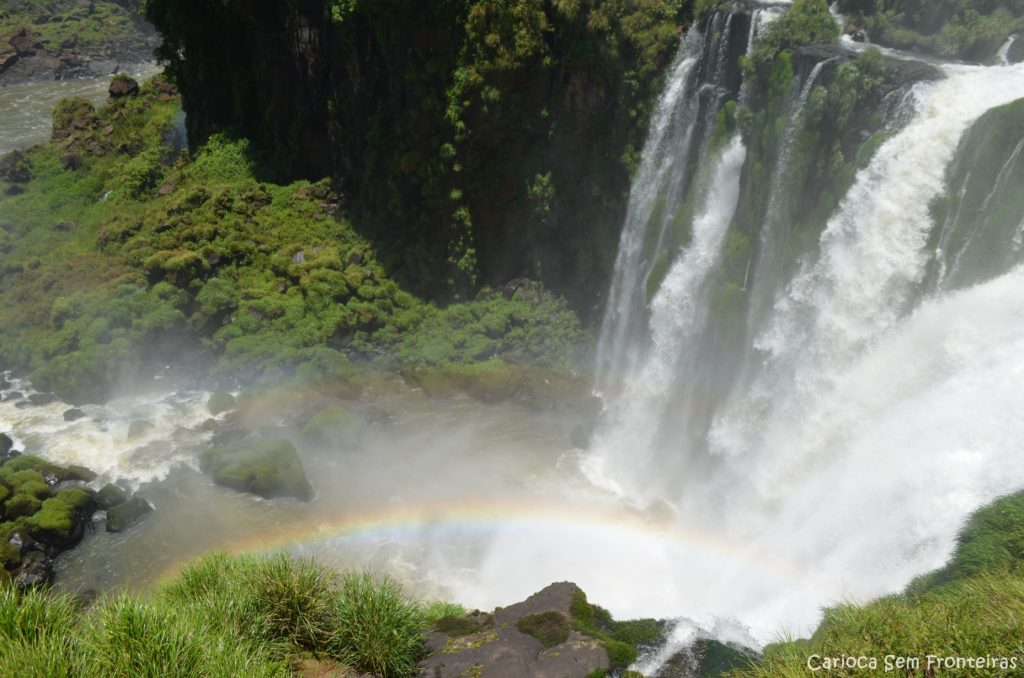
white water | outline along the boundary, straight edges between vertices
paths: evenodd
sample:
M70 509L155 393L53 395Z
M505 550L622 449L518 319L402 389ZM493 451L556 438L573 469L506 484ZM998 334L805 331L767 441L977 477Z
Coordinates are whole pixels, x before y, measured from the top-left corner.
M767 310L767 321L746 350L758 369L711 413L710 432L701 450L657 431L685 431L691 401L668 394L687 389L686 372L678 367L696 348L689 309L701 303L692 288L665 285L652 305L647 329L651 342L628 367L621 397L609 398L607 418L582 466L595 483L637 504L655 508L685 530L721 539L737 557L711 573L683 560L678 566L683 582L672 592L681 611L707 629L722 619L739 620L762 643L784 632L804 635L815 626L821 606L843 599L861 600L901 589L914 576L939 566L950 555L957 530L971 511L1024 484L1024 415L1019 406L1024 390L1024 274L1021 268L975 287L921 302L920 287L931 252L925 246L934 227L928 204L945 190L946 172L969 125L989 109L1024 97L1024 66L1007 67L946 66L948 79L915 87L915 111L910 124L888 141L859 175L820 239L820 252L789 281L765 280L783 290ZM706 277L709 262L683 253L671 270L681 280Z
M997 54L997 58L1000 64L1004 66L1010 65L1009 56L1009 52L1015 42L1020 37L1016 34L1012 34L1000 48Z
M19 408L18 403L27 404L10 398L15 391L26 396L35 392L26 381L11 378L11 389L0 391L0 433L9 433L15 442L14 449L43 457L58 464L84 466L99 474L98 484L113 480L121 480L134 487L146 482L162 479L178 464L194 464L195 446L208 440L211 434L198 428L211 417L206 406L210 392L190 390L113 399L103 405L85 405L80 408L86 416L72 422L65 421L63 415L72 405L59 401L46 405ZM153 425L145 433L129 439L129 427L136 420L144 420Z
M658 193L667 182L678 183L678 178L685 165L685 156L680 163L680 148L686 154L697 120L696 101L687 102L683 98L698 63L703 38L694 30L686 36L669 73L665 90L651 119L643 160L633 181L623 237L618 254L609 302L609 317L617 321L606 321L602 329L598 348L599 366L605 363L603 356L619 356L631 346L630 335L638 310L637 296L643 283L646 262L642 261L645 233Z

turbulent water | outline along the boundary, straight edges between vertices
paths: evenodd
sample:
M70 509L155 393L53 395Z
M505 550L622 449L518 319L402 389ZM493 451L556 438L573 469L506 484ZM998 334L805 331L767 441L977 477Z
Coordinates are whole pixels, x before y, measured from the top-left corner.
M713 289L701 283L722 261L741 168L729 148L718 152L715 191L695 216L692 241L674 256L671 271L648 302L641 290L652 269L649 261L620 255L615 285L603 332L602 380L607 412L582 466L589 478L632 504L672 515L679 528L717 540L734 555L729 564L710 572L693 559L681 561L680 609L709 627L718 619L737 619L762 641L780 632L807 633L823 605L841 599L860 600L901 589L912 577L943 564L966 514L1002 494L1024 487L1022 387L1024 336L1024 278L1019 244L1005 231L985 251L1002 248L1011 258L996 272L971 254L971 217L950 217L957 227L936 225L930 206L947 191L947 172L969 127L989 109L1024 97L1024 65L994 67L944 66L945 80L915 86L906 102L908 123L896 132L859 175L814 248L803 253L793 274L773 260L791 218L777 213L771 199L760 233L762 244L743 290L748 304L748 336L731 360L744 367L715 382L702 373L712 351L707 309ZM1020 150L1012 150L979 211L982 215L1019 189ZM778 179L788 171L790 135L820 71L817 67L791 95L789 123L773 175ZM623 234L622 251L631 251L647 236L647 194L664 195L641 184ZM940 243L959 247L947 278L929 285L925 273L941 253L928 248L938 231ZM682 91L674 81L666 88L659 110L687 111ZM659 155L668 147L691 148L685 135L666 140L652 134ZM692 623L679 630L680 643L692 635ZM786 190L782 180L771 195Z

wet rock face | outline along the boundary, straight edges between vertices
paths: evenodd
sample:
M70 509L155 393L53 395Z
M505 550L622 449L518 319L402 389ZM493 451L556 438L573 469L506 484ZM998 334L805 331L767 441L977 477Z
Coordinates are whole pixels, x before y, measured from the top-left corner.
M153 511L152 506L143 498L135 496L110 509L107 514L106 532L122 532L147 514Z
M597 671L607 671L611 665L607 653L599 640L586 636L571 628L571 607L580 589L570 582L561 582L548 587L520 603L495 610L493 614L478 614L462 619L451 619L451 624L439 623L440 630L430 635L427 645L430 655L421 666L420 676L427 678L452 678L471 675L481 678L583 678Z

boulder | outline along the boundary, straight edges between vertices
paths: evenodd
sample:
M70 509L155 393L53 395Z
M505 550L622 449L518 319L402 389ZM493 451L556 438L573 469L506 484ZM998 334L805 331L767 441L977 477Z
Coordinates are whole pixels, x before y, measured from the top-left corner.
M94 499L97 507L102 510L108 510L124 503L128 498L128 494L118 486L111 483L108 483L97 492Z
M224 391L216 391L210 397L207 403L207 407L210 413L214 416L230 410L235 409L237 403L235 397L229 393Z
M120 532L126 529L153 510L152 506L144 499L136 495L107 511L106 532Z
M0 456L6 456L10 452L13 447L13 440L6 434L0 433Z
M304 425L302 431L304 436L313 442L322 443L335 442L352 424L353 418L349 410L340 405L331 405L322 409L312 416Z
M23 153L17 150L14 150L0 157L0 181L4 181L10 183L23 183L27 182L31 179L31 175L28 163Z
M1024 62L1024 36L1018 36L1011 44L1007 54L1007 59L1010 64L1015 64Z
M52 393L35 393L28 396L28 399L31 404L35 406L42 406L50 404L57 401L57 397Z
M128 76L122 75L117 75L112 81L108 90L109 96L113 99L138 96L140 90L138 82Z
M86 417L86 415L81 409L77 408L72 408L67 410L63 413L63 417L64 421L69 422L73 422Z
M47 559L38 560L36 559L28 559L14 578L14 583L18 589L23 590L42 587L52 583L53 579L53 570L51 562Z
M27 525L31 536L43 543L61 550L65 550L71 548L81 541L84 534L84 519L88 514L71 503L59 497L44 500L40 509L26 520ZM85 495L83 506L91 504L91 497Z
M305 475L295 447L288 440L273 438L262 438L236 442L231 444L214 446L199 456L200 469L210 474L216 484L243 492L255 494L264 498L293 497L303 501L312 499L313 491Z

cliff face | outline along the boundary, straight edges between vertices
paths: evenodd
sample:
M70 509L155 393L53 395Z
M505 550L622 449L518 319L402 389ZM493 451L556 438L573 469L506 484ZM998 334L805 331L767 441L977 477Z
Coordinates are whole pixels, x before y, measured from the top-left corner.
M335 176L357 223L376 242L392 272L418 291L442 298L470 294L478 285L502 283L516 276L539 277L585 312L598 304L614 255L629 184L629 170L642 145L648 103L658 87L658 74L674 52L685 13L683 0L632 0L616 3L559 0L398 2L287 0L283 2L154 0L147 4L148 16L166 38L162 53L183 92L191 139L199 144L213 132L229 129L250 138L275 178Z

